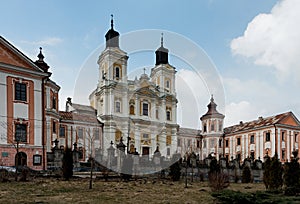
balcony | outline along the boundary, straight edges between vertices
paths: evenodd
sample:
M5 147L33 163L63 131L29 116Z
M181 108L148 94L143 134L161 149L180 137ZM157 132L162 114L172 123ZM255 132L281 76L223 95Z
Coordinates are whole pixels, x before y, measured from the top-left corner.
M229 147L225 148L225 154L229 154L229 148L227 148Z
M271 142L267 141L269 142L265 142L265 149L271 149Z
M250 144L250 151L255 151L255 144Z

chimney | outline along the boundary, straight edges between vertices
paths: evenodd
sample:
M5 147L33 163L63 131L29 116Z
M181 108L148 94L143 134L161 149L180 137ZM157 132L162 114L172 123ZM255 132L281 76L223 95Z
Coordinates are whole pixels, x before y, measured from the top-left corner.
M243 125L243 121L240 121L240 125L242 126Z
M263 121L263 117L261 115L258 119L261 121L262 119Z

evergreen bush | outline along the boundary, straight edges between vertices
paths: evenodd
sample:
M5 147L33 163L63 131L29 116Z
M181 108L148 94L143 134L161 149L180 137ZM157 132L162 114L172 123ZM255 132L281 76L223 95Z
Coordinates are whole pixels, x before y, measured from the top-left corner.
M66 148L63 155L62 165L63 177L67 180L73 176L73 159L72 150L70 148Z
M252 179L251 170L247 165L245 165L242 172L242 183L250 183Z
M180 180L181 172L181 167L179 161L175 162L170 166L170 171L169 175L170 175L172 180L174 181L178 181Z

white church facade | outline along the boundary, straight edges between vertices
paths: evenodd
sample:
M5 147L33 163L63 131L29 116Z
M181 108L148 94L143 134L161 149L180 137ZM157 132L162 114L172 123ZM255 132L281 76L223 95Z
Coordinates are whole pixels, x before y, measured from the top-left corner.
M163 156L169 157L177 151L177 133L178 127L176 115L177 109L177 104L175 82L175 76L176 72L175 67L169 64L168 57L168 49L164 48L163 43L163 35L161 38L161 46L155 51L156 59L156 63L151 69L150 77L144 72L140 77L133 80L128 80L127 69L128 71L127 63L129 58L126 52L119 47L119 33L113 29L113 20L111 20L111 29L105 34L106 42L106 48L100 55L98 60L99 70L99 82L97 87L89 96L91 106L97 110L97 117L100 122L104 124L103 129L103 156L107 155L107 149L104 147L109 147L111 143L118 144L122 141L127 147L127 153L137 152L142 155L153 155L158 149Z

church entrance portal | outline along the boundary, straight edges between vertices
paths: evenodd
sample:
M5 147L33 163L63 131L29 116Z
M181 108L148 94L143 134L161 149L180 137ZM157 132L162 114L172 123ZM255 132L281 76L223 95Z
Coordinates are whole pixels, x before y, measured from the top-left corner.
M149 155L149 147L143 147L142 150L142 155Z
M20 153L16 154L15 158L15 162L16 166L27 166L27 157L26 153L22 152L18 152Z

